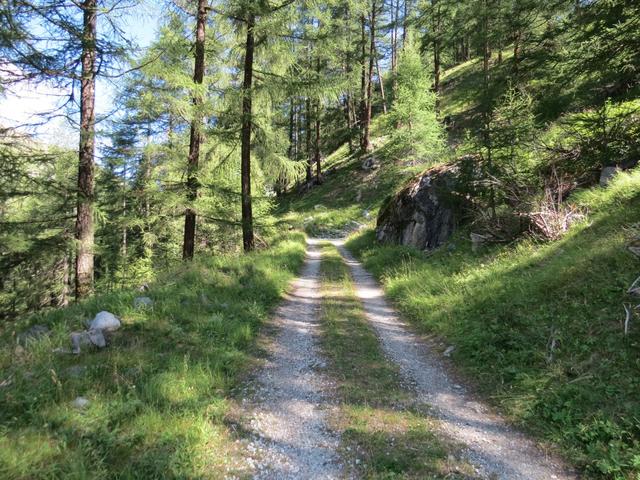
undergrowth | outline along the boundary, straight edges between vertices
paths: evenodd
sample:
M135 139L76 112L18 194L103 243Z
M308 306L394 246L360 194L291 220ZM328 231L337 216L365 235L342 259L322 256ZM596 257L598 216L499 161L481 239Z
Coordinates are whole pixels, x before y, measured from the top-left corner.
M198 263L182 266L158 278L148 294L155 301L151 308L137 310L133 308L133 291L99 296L71 307L36 316L21 324L10 324L0 335L0 479L84 478L220 478L233 469L234 440L225 426L228 392L251 364L256 333L301 265L304 257L304 237L300 234L293 234L270 249L248 255L198 259ZM105 350L85 351L78 356L53 352L57 347L67 347L69 332L83 329L83 322L102 310L108 310L120 317L123 325ZM53 334L22 348L16 347L15 333L34 323L48 325ZM82 410L71 405L76 396L85 396L91 403Z

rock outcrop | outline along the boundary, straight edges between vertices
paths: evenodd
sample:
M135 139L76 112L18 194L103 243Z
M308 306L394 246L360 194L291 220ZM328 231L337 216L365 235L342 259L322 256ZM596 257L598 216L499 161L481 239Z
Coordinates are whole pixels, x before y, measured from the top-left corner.
M377 221L376 234L378 241L385 243L391 243L412 246L422 250L431 250L445 243L453 233L458 222L459 213L459 195L454 192L461 172L461 162L453 164L435 167L426 171L411 181L406 187L393 197L382 207Z

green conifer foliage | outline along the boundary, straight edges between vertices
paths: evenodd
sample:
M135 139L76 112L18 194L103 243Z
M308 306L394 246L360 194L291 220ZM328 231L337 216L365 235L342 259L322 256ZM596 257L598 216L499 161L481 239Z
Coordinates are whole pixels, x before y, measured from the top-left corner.
M442 126L436 116L436 95L431 89L431 80L427 69L424 65L415 42L410 39L401 53L399 58L397 70L397 94L387 119L391 134L391 141L390 148L394 155L415 155L420 161L427 162L434 159L437 154L442 151L444 144L444 139Z

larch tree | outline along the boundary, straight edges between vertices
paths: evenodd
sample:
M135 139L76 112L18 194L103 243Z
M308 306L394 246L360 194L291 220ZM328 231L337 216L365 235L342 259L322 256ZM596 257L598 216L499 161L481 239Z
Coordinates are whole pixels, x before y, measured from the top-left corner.
M189 260L193 259L195 247L196 225L196 212L192 205L198 194L198 171L200 152L200 148L202 141L202 118L203 92L199 89L203 83L205 68L205 47L208 0L198 0L196 19L196 29L194 55L195 59L193 80L194 84L193 107L193 114L190 127L190 133L187 176L187 198L189 205L185 212L185 219L183 245L183 260Z
M97 0L85 0L81 5L83 20L81 64L80 119L80 131L77 206L76 223L76 239L77 243L76 258L75 293L77 299L85 297L91 293L93 288L94 266L94 224L93 220L94 210L95 128L95 95L97 48Z
M256 20L255 14L250 8L246 17L246 37L243 74L242 93L241 148L241 185L242 227L243 247L246 252L253 250L255 246L251 191L251 139L252 117L252 90L255 43L254 31Z
M76 222L75 227L76 250L75 273L75 288L76 300L88 296L93 290L94 268L94 209L95 131L96 122L95 99L96 80L99 75L110 75L117 67L117 59L124 57L130 45L112 21L105 22L110 29L100 35L97 29L99 15L109 15L135 5L135 0L108 1L86 0L71 3L59 0L18 1L10 0L7 8L0 9L0 13L10 26L13 33L9 42L0 42L3 55L3 64L11 66L12 82L27 80L46 83L69 92L67 105L72 111L68 117L71 123L78 126L79 134ZM79 83L80 89L78 110L74 111L75 99L74 90ZM54 111L42 112L44 116L50 118L61 114L61 107Z

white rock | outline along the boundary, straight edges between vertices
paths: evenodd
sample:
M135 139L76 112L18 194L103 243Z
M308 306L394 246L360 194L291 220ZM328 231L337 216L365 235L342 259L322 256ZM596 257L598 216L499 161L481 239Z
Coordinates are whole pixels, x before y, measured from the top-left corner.
M455 346L449 346L444 352L444 356L449 357L455 349Z
M72 405L76 408L83 409L89 406L90 402L89 400L83 397L77 397L74 401L73 399Z
M116 330L121 327L121 322L116 316L109 312L105 311L100 311L91 322L89 328L91 330L98 330L111 331Z
M103 348L106 347L106 341L102 330L98 329L94 329L96 330L90 330L88 333L90 340L92 344L99 348Z

